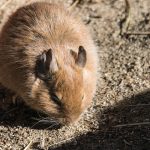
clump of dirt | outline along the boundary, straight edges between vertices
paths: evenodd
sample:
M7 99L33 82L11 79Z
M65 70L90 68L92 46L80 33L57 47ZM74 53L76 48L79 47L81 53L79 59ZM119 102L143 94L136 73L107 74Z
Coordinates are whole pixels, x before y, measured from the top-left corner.
M85 113L80 121L76 124L71 126L57 127L47 123L46 120L42 121L45 116L28 108L23 104L9 107L5 110L0 109L0 149L23 149L28 147L31 149L53 149L57 150L61 149L71 150L87 149L95 150L99 149L104 150L131 150L150 150L150 76L150 12L150 1L146 0L140 1L134 0L130 1L130 11L126 6L126 0L80 0L74 5L75 0L49 0L49 2L62 3L67 7L70 7L73 3L72 11L82 18L83 22L88 26L98 50L99 62L99 70L97 92L93 102L93 106ZM5 0L0 1L0 13L1 27L9 15L22 5L32 2L34 0L14 0L8 1L7 6ZM0 105L2 105L4 95L7 96L12 96L7 90L3 89L0 93ZM127 22L128 28L124 27ZM122 27L124 32L122 34L121 32ZM12 99L10 97L6 99Z

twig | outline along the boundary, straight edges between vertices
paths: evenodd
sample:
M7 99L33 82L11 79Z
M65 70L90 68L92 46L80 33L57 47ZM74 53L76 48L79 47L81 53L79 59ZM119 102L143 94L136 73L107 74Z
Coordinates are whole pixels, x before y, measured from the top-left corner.
M138 104L136 105L127 105L124 107L133 107L146 106L150 106L150 104Z
M124 33L127 35L150 35L150 32L130 32L128 31Z
M72 10L77 6L78 3L79 5L80 0L75 0L75 2L73 2L73 4L67 9Z
M150 104L134 104L136 105L132 104L134 105L130 104L132 105L125 105L122 107L139 107L150 106ZM115 108L119 106L117 103L114 107ZM105 107L104 106L104 108L105 108ZM107 107L106 106L106 108L107 108Z
M126 18L125 27L125 31L127 31L130 23L131 17L131 9L130 5L129 0L125 0L126 6Z
M122 20L121 25L121 34L125 34L123 33L127 32L127 30L128 30L131 18L131 7L129 1L130 0L125 0L125 6L126 4L125 11L125 18Z
M134 123L128 124L124 124L113 126L115 128L122 127L133 126L146 125L150 125L150 122L140 122L138 123Z
M150 141L150 138L143 137L143 139L148 140L146 141Z
M130 24L131 16L131 8L129 0L125 0L126 7L125 10L125 15L126 13L124 20L122 20L121 25L121 32L120 32L122 36L123 34L130 35L150 35L150 32L142 32L138 31L140 32L136 32L132 31L134 32L129 32L128 29Z
M0 9L4 9L12 0L9 0L5 2L0 8Z
M33 142L34 141L30 141L30 142L24 149L24 150L28 150L31 146Z
M43 133L41 144L41 147L44 148L45 146L45 133Z

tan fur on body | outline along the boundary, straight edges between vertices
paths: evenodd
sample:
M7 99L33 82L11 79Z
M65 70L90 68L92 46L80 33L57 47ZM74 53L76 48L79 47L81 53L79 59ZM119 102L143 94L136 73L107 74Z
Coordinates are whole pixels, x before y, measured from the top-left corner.
M96 49L88 32L84 25L77 19L70 15L70 13L64 10L64 8L57 5L46 3L35 3L19 9L13 14L5 25L0 35L0 82L6 87L12 90L22 97L27 104L34 109L39 110L53 117L57 118L60 122L65 123L73 122L78 119L80 115L90 104L95 92L96 88L97 59ZM35 70L37 58L46 50L51 49L56 62L54 62L58 69L53 64L53 72L51 75L51 79L46 82L36 76ZM76 58L79 50L79 46L83 46L86 51L86 65L82 68L76 64ZM61 101L62 106L58 106L52 99L50 94L52 88L53 91ZM75 56L71 55L71 51L75 52Z

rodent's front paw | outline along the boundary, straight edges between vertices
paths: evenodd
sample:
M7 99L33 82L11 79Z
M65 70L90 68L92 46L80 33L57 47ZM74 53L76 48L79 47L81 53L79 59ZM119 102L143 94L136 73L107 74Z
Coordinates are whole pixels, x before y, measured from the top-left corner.
M12 97L12 104L17 105L23 104L23 100L16 94L15 93Z
M19 105L23 103L22 99L20 98L14 93L4 88L0 88L0 109L5 110L6 110L13 105Z

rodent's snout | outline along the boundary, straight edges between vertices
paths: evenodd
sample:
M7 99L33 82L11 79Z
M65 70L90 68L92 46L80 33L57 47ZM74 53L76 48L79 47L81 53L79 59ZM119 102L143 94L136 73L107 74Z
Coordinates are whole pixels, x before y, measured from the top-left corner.
M59 118L58 120L61 125L70 125L75 123L79 121L80 117L80 115L76 116L69 117Z
M58 119L60 120L58 121L60 125L64 126L65 125L70 125L74 123L74 120L73 120L66 118L60 118L62 119Z

